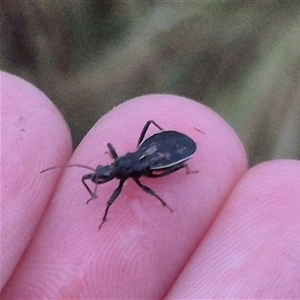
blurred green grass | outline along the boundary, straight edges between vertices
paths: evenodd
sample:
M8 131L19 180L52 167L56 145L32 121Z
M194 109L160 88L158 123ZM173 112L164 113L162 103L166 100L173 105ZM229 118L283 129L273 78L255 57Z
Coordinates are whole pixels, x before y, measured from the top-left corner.
M63 113L71 129L75 147L99 117L121 102L136 96L149 93L168 93L186 96L210 106L231 124L245 144L251 165L274 158L300 158L300 1L195 1L191 2L161 1L32 1L1 1L1 52L0 61L2 69L27 79L46 93Z

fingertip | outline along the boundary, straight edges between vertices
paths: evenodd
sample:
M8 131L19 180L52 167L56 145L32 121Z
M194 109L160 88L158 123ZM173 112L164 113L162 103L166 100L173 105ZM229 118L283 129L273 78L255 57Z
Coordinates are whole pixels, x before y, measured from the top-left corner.
M300 243L299 239L300 223L299 219L300 207L300 187L299 182L300 162L295 160L277 160L262 163L251 168L240 180L235 186L202 244L197 249L170 292L167 299L180 298L243 298L247 297L274 298L282 299L293 297L298 288Z
M68 128L61 115L48 98L33 85L18 77L1 71L1 124L2 128L1 132L2 178L2 187L1 204L3 208L1 238L7 249L14 249L14 251L4 251L5 255L3 260L7 265L1 269L6 271L2 283L6 281L14 268L31 237L48 200L45 196L50 194L53 187L54 181L44 181L39 173L41 169L54 163L66 161L71 151L71 142Z
M231 189L247 169L247 157L242 143L232 128L217 114L209 108L192 100L180 96L155 94L134 98L116 107L97 122L84 139L73 157L74 162L81 161L92 166L99 164L108 164L113 162L102 155L107 151L106 146L107 142L112 144L120 157L129 152L134 152L140 134L143 127L148 120L153 120L165 130L175 130L190 136L197 144L197 153L187 162L191 169L199 170L199 174L192 174L188 176L182 175L180 171L168 176L154 180L143 178L143 182L149 183L158 194L166 194L165 198L172 198L172 191L176 191L177 198L176 203L168 202L171 207L177 207L177 211L194 211L196 216L196 208L207 213L207 225L220 206ZM157 128L150 126L146 138L157 132ZM131 189L128 193L132 193L135 189ZM100 189L106 189L104 185ZM150 205L148 200L146 206Z

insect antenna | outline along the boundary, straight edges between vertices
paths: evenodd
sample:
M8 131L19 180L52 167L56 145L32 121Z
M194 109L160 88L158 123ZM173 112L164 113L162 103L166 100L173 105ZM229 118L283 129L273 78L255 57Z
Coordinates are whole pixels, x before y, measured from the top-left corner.
M88 166L83 165L79 164L71 164L73 165L59 166L55 166L48 168L47 168L39 172L42 173L43 173L47 171L59 168L66 168L75 167L79 167L91 170L95 172L97 171L95 169Z

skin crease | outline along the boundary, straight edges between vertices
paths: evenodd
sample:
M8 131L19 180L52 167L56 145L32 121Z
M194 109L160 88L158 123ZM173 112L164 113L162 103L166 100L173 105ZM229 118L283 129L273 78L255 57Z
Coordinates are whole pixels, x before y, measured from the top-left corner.
M247 170L247 160L242 144L230 126L215 113L203 105L182 97L167 95L147 95L126 102L112 110L97 122L71 156L71 142L68 129L59 113L42 93L28 83L14 76L2 72L1 77L2 156L1 235L1 299L151 299L256 298L300 298L300 187L299 183L300 161L284 160L266 162ZM117 180L98 186L97 192L98 198L85 205L89 195L80 182L81 176L91 171L79 168L59 169L40 174L41 170L51 166L78 163L94 167L98 164L111 164L111 158L105 154L107 142L111 142L120 156L135 149L138 138L144 124L148 119L153 119L166 130L176 130L187 135L197 142L197 153L188 162L189 168L200 172L188 175L182 170L163 178L155 179L141 178L141 182L149 186L173 208L173 213L163 207L157 199L145 193L131 180L127 181L121 194L109 211L108 219L99 232L98 228L108 199L118 184ZM156 128L150 127L150 135L157 132Z

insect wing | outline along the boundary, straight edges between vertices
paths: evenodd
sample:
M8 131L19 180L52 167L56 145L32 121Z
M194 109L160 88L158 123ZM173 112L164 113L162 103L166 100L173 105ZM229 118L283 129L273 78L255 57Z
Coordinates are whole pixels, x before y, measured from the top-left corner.
M151 170L157 170L170 167L181 162L188 160L195 152L197 148L196 143L192 139L185 135L181 133L174 131L164 131L154 135L150 137L140 144L136 152L138 156L140 161L143 161L144 165L148 165Z

